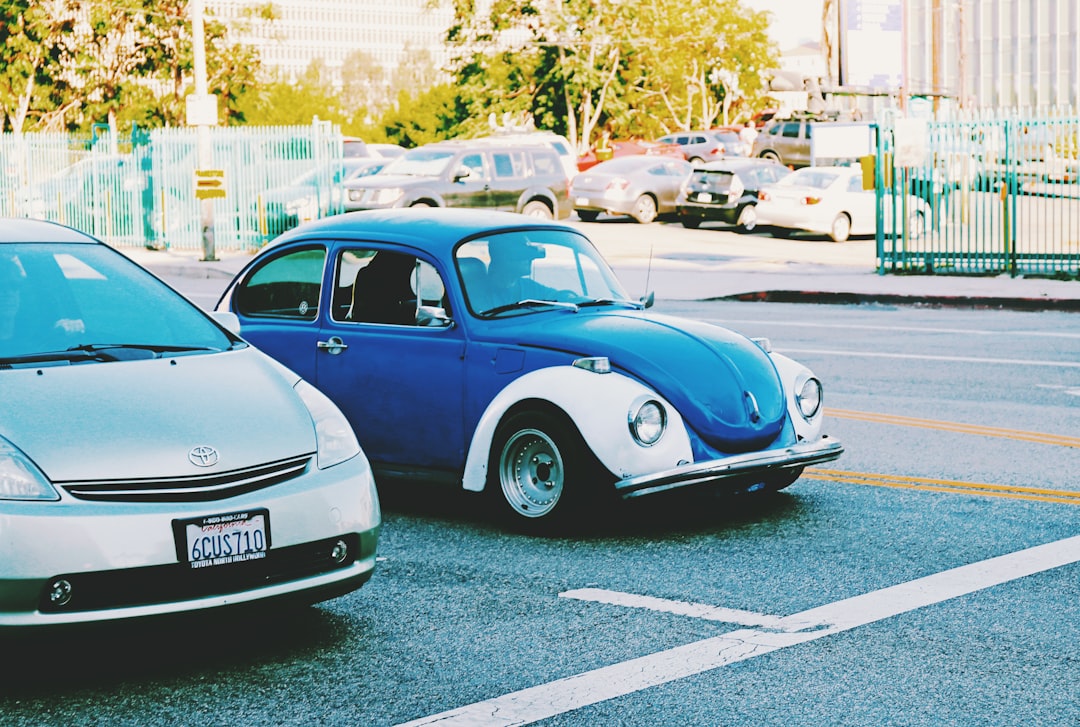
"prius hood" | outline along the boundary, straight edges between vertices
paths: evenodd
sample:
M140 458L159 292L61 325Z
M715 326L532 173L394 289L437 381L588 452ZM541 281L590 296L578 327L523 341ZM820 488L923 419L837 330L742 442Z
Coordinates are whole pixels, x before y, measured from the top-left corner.
M723 452L733 453L757 449L768 445L781 433L787 416L783 386L776 369L768 355L750 339L719 326L640 311L582 311L576 314L532 316L527 339L531 344L584 356L608 356L613 368L639 379L674 405L686 422L707 444Z
M208 476L312 453L317 449L311 416L293 387L298 378L250 346L235 351L149 360L36 367L0 371L0 434L21 450L54 482L98 480ZM212 447L218 457L211 463L190 454L196 447Z

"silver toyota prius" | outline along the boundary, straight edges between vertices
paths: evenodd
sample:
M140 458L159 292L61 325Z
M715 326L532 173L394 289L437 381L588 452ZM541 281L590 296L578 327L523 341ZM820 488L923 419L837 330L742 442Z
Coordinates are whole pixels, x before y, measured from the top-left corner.
M258 602L314 603L354 591L371 578L382 515L371 470L350 426L337 407L312 386L235 335L227 314L217 321L116 250L72 228L37 220L0 219L0 633L26 632L26 627L79 624L212 610Z

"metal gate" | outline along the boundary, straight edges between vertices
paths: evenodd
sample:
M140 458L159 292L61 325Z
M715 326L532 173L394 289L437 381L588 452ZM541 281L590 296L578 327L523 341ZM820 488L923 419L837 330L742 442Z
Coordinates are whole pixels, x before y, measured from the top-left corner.
M877 239L877 263L879 273L907 272L982 275L1039 276L1080 279L1080 184L1077 152L1080 117L1063 113L1036 115L973 115L952 120L928 121L919 130L922 143L916 147L921 155L912 164L910 150L896 149L900 121L877 126L876 179L881 204L895 204L905 191L924 200L929 208L929 221L919 230L906 230L895 236L885 236L879 228ZM900 156L908 159L905 167L895 164ZM910 134L910 123L900 133Z

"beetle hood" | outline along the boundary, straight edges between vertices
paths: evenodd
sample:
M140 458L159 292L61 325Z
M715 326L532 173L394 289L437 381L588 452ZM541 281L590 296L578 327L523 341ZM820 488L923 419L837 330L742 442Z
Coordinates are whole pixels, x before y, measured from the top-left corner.
M282 374L284 369L250 346L231 352L137 361L38 367L0 371L0 397L4 402L4 414L0 419L0 433L22 449L53 482L206 477L315 452L314 426L308 411ZM197 447L212 447L220 458L209 465L188 454Z
M643 312L585 311L576 315L543 316L529 317L538 323L526 339L537 345L585 356L608 356L613 368L637 378L667 399L707 444L723 452L733 453L767 447L782 431L787 416L782 382L771 359L760 347L742 335L718 326Z

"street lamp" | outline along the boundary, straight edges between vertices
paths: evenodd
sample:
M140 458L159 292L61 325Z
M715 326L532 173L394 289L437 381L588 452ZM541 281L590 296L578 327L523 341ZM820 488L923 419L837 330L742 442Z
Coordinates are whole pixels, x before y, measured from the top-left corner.
M212 148L209 128L217 123L217 97L208 93L205 48L204 11L204 0L192 0L190 5L194 54L195 92L186 98L187 124L197 126L198 139L196 196L200 203L200 226L204 261L216 261L213 198L224 195L224 188L215 186L212 190L202 188L203 176L220 184L220 175L209 171L212 163Z

